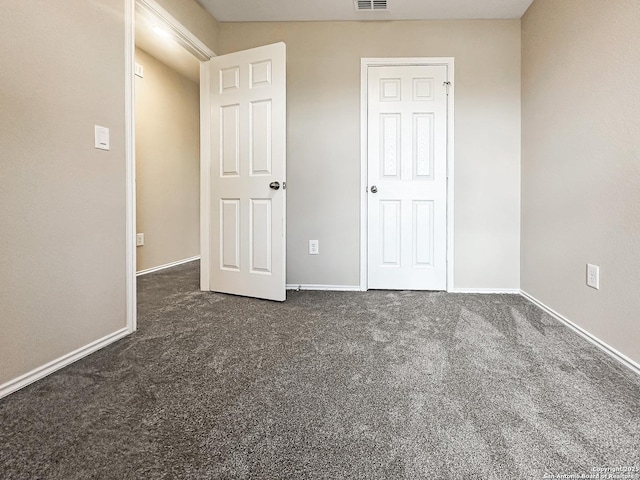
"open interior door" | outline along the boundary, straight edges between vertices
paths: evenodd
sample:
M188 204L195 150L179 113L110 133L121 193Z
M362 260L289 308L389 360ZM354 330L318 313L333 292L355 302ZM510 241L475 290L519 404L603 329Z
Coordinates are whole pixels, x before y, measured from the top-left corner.
M286 294L286 48L284 42L212 58L210 62L211 88L212 161L211 166L211 219L210 290L220 292L279 301L285 301Z

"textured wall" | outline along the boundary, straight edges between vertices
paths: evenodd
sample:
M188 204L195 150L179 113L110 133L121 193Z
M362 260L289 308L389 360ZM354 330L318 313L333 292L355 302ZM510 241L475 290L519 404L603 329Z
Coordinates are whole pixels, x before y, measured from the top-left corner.
M520 20L502 21L255 23L220 23L220 54L279 41L287 42L288 122L288 283L359 285L360 157L360 61L362 57L455 56L455 287L519 288L520 202ZM320 256L308 256L308 239L320 240Z
M0 264L0 385L118 330L126 326L125 217L125 36L123 0L61 0L57 1L33 0L22 2L3 2L0 20L0 89ZM194 1L160 0L162 5L213 49L217 47L217 22ZM110 127L111 151L101 151L94 148L94 124Z
M199 172L200 164L199 151L199 86L162 63L142 50L136 48L136 62L144 66L144 78L136 77L135 95L136 107L136 144L137 232L145 233L145 245L137 248L137 270L143 270L199 255L199 202L200 186Z
M640 295L640 275L640 143L640 95L640 43L636 40L640 27L640 11L637 0L536 0L522 20L523 60L522 233L522 289L636 361L640 362ZM586 263L598 264L601 269L601 289L597 291L586 286Z
M121 0L86 1L60 1L3 2L0 18L0 64L12 68L0 68L0 206L0 332L0 384L72 351L125 326L125 229L124 4ZM94 123L111 129L111 151L94 149Z

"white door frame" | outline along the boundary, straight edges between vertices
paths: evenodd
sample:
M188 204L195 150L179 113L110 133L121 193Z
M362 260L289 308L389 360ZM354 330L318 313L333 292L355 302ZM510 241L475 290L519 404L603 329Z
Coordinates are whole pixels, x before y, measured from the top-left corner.
M200 61L200 217L201 264L209 265L209 240L210 236L209 199L204 195L209 193L208 184L210 178L211 148L209 104L210 104L210 80L208 70L202 63L217 55L165 9L154 0L125 0L125 154L126 176L126 319L127 329L130 334L137 329L136 260L136 215L135 142L134 74L135 54L135 17L136 7L146 14L151 16L175 36L176 40ZM201 287L208 289L209 279L209 268L201 268Z
M417 57L415 58L361 58L361 204L360 235L360 289L364 291L368 290L368 178L368 68L375 66L447 66L447 80L450 84L447 99L447 242L447 292L453 291L454 285L454 57Z

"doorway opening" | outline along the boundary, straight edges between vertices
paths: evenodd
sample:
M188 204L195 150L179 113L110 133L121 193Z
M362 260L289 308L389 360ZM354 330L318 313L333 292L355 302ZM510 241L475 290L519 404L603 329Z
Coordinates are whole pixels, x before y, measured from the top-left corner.
M200 165L199 112L200 107L199 80L200 61L177 42L158 20L137 8L135 22L135 85L136 191L136 270L138 276L199 259L199 169Z
M216 55L174 17L153 0L127 0L126 19L126 159L127 181L126 215L127 277L127 329L132 333L137 327L136 272L145 273L200 257L202 262L208 261L208 243L202 240L208 233L209 222L204 222L197 213L207 199L193 192L186 192L187 187L202 192L202 182L208 181L208 172L203 161L210 153L210 117L204 105L209 105L210 85L206 63ZM163 125L162 117L167 115L166 111L146 113L145 131L140 133L140 152L145 158L139 167L163 167L152 173L149 168L145 168L145 178L140 185L144 190L139 192L137 179L136 110L138 99L154 105L147 92L136 100L136 81L140 89L145 73L144 63L135 61L143 58L149 67L147 73L169 72L171 79L165 78L164 91L169 90L166 81L189 95L191 107L186 108L176 99L165 101L165 109L180 109L169 125ZM179 244L185 241L184 232L167 231L158 212L168 207L175 218L186 217L178 220L180 229L187 225L190 232L186 249ZM144 239L137 235L138 231L137 198L140 193L145 213L141 215L144 226L154 232L153 239L148 236ZM156 243L153 253L137 260L136 245L159 239L166 234L173 237ZM188 160L177 165L169 157L182 147ZM183 191L167 201L163 200L163 193L173 186ZM191 251L197 255L172 261L166 261L179 251ZM153 175L174 174L180 178L166 179L162 186L153 180ZM171 129L176 126L192 130L177 133ZM202 275L208 275L208 269L201 268ZM197 79L199 86L188 85ZM163 86L156 82L155 90ZM171 137L166 150L167 136ZM175 182L169 186L166 181ZM194 101L199 112L195 111Z

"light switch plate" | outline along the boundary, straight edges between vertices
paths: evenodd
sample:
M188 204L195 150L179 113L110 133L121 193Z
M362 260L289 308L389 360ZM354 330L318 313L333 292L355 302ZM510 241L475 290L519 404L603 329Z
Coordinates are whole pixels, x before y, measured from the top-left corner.
M110 150L109 129L106 127L95 125L95 148L103 150Z
M135 75L141 78L145 77L144 76L144 66L136 62L135 65Z
M600 285L599 284L599 266L594 265L590 264L587 264L587 285L595 289L599 289Z

